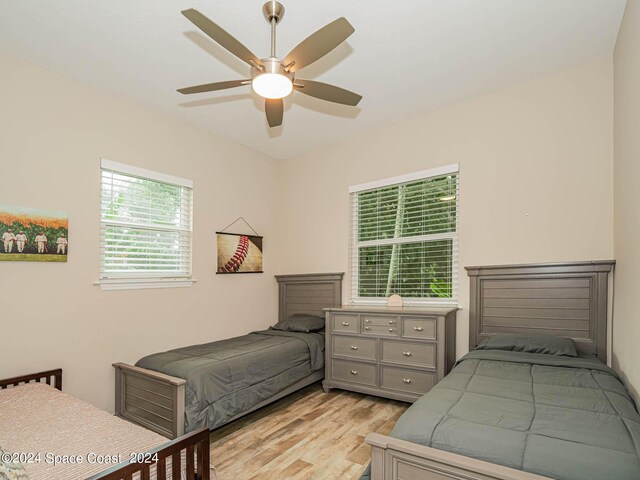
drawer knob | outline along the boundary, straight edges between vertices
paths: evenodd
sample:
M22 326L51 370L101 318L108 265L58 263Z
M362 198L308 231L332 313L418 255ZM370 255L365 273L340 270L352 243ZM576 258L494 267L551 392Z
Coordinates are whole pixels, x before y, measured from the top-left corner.
M408 384L412 383L412 380L409 378L404 378L402 379L403 383Z
M395 322L394 320L390 320L389 323L390 324L392 325L396 323Z
M405 356L412 356L412 352L408 351L404 351L401 353Z
M343 321L342 324L344 326L349 326L349 322Z
M354 345L350 345L350 349L353 350L358 350L358 346Z
M352 370L349 372L353 375L357 375L358 373L358 371L356 370Z
M396 329L392 328L387 329L390 331L388 332L392 332L395 331L395 330Z
M365 326L365 330L369 330L371 329L367 326Z
M417 326L415 326L414 329L416 331L422 331L424 330L423 327Z
M365 319L365 323L370 323L371 321L369 319Z

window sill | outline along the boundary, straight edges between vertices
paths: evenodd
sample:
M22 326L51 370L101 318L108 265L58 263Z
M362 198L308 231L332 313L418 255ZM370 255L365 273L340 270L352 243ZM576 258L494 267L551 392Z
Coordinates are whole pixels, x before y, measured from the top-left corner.
M462 309L457 300L449 300L451 299L443 300L414 300L403 298L403 306L422 307L455 307L459 309ZM387 299L360 299L351 299L348 303L352 305L371 306L387 306Z
M190 278L181 279L173 278L171 279L133 279L101 280L94 283L94 285L100 286L102 290L126 290L147 289L170 288L178 288L191 287L198 280Z

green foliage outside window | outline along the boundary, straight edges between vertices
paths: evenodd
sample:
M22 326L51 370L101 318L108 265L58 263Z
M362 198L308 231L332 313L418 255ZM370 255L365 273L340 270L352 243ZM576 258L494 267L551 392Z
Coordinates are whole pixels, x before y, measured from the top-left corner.
M136 178L109 172L110 182L103 182L102 201L102 220L105 225L103 232L106 250L103 254L107 271L151 273L158 272L170 272L181 269L180 260L185 249L189 248L188 242L177 229L188 227L190 211L186 211L183 202L183 187L140 178Z
M455 174L357 193L358 229L358 297L386 297L394 293L413 298L451 298L453 294L453 252L457 221L457 180Z

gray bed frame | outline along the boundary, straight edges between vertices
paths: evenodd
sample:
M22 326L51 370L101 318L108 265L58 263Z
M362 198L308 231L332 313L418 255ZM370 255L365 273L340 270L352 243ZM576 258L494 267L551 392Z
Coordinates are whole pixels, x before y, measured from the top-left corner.
M592 355L607 363L607 323L608 275L616 262L612 261L599 261L516 265L465 267L470 279L469 337L470 349L474 349L483 338L500 333L537 333L574 338L580 355ZM365 438L372 448L371 480L550 480L545 477L378 434L372 433Z
M115 363L115 414L169 438L176 438L184 434L185 404L185 392L186 380L124 363ZM279 320L285 319L290 315L297 313L305 313L324 317L323 308L340 306L342 302L342 281L343 273L322 273L314 274L276 275L279 286ZM229 419L226 423L230 422L324 378L324 368L300 380L286 389L252 407L248 410Z

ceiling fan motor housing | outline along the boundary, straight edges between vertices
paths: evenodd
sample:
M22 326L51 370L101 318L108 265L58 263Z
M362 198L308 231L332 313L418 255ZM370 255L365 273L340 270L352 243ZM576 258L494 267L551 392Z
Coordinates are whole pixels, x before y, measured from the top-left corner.
M260 60L264 68L263 70L252 67L251 70L251 77L252 79L261 74L267 73L278 74L288 77L291 80L292 84L296 75L292 72L288 72L282 64L282 60L281 60L276 57L269 57Z

